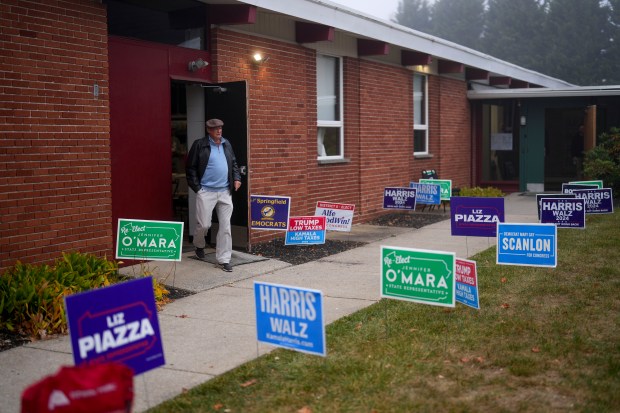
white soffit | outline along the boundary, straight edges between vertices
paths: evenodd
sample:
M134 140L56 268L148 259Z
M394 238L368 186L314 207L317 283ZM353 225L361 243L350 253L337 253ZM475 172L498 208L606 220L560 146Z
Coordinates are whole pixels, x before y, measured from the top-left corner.
M384 20L380 19L326 0L239 0L239 2L255 6L294 17L298 19L326 25L362 37L382 41L406 49L429 54L438 58L457 62L503 76L507 76L541 86L558 88L574 86L569 83L501 60L446 40L436 37Z
M613 86L592 86L578 87L556 88L535 88L513 89L490 89L468 90L467 95L468 99L472 100L489 99L527 98L573 97L608 96L620 96L620 84Z

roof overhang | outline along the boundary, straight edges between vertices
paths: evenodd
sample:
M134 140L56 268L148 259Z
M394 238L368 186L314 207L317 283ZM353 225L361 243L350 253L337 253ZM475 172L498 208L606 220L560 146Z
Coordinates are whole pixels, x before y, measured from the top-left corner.
M575 97L613 96L620 96L620 85L612 86L591 86L579 87L579 86L563 88L536 88L532 89L528 88L520 89L490 89L468 90L467 95L468 99L472 100L491 99L531 98Z
M408 50L429 54L439 59L456 62L501 76L513 78L534 85L550 88L560 88L574 86L569 83L510 63L443 39L433 36L384 20L363 13L326 0L239 0L235 2L252 5L268 10L290 16L300 20L325 25L354 35L360 38L365 38L383 42ZM207 3L229 3L231 0L200 0Z

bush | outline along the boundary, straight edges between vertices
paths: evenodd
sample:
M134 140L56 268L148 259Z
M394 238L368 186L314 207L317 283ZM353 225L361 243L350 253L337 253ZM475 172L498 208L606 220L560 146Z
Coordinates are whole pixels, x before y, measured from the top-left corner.
M42 338L51 334L66 334L67 330L64 302L64 297L71 294L107 286L124 280L125 278L119 275L117 262L87 254L75 253L63 253L62 259L57 260L53 266L24 264L18 261L14 266L5 271L0 278L0 330L7 330L34 337ZM160 299L164 299L167 291L154 280L154 289Z
M492 187L488 187L484 188L480 187L475 187L471 188L465 187L460 189L459 196L470 197L502 197L506 195L499 189Z
M584 163L584 174L587 180L602 180L605 188L611 188L617 197L620 189L620 128L611 128L609 133L604 133L599 136L597 146L585 154Z

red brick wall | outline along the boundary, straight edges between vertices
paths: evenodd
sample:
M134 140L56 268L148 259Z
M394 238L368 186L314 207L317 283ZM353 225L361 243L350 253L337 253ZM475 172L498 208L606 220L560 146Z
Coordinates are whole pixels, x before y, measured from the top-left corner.
M213 34L214 79L219 82L247 79L249 95L249 144L250 194L291 196L291 215L313 215L317 200L356 204L355 223L365 222L387 211L382 210L383 188L387 186L408 186L410 181L420 179L421 169L436 168L442 177L453 180L454 186L469 184L470 175L469 155L470 151L469 106L466 97L466 82L429 75L429 122L431 158L413 159L413 123L412 72L404 68L353 58L344 58L344 94L345 162L324 164L317 163L316 142L316 53L301 46L224 30L215 30ZM253 244L283 234L270 231L253 231L250 239ZM251 63L250 56L258 50L269 56L269 60L259 67Z
M106 14L104 5L91 0L43 1L2 0L0 6L0 152L0 271L19 261L31 263L49 262L61 256L61 252L77 250L112 257L108 83ZM93 85L99 84L100 94L98 98L93 97Z
M455 79L441 78L439 88L439 106L440 120L438 139L440 143L439 172L439 178L451 179L453 188L458 187L471 186L471 176L472 167L471 163L472 151L470 116L470 107L466 95L466 83Z

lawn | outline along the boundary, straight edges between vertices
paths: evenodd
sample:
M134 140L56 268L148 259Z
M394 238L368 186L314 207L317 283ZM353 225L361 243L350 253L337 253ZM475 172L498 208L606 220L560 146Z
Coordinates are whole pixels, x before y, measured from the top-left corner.
M558 229L558 265L556 269L495 265L495 247L472 257L477 260L481 310L476 310L457 303L456 308L444 308L387 299L327 326L327 358L279 349L235 369L154 408L150 412L462 412L619 412L620 406L620 214L587 216L587 230Z

